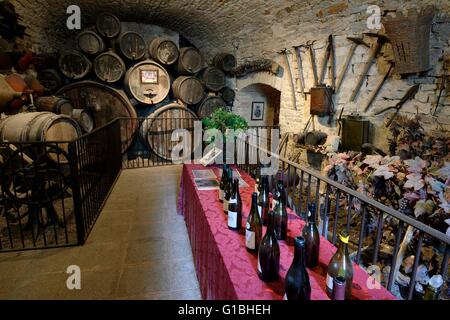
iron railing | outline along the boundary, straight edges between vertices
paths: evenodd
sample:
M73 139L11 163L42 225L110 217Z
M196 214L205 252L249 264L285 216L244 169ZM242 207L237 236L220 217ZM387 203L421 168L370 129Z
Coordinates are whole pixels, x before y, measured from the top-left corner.
M428 262L421 256L424 243L434 248L435 254L433 258L440 263L438 270L431 270L432 274L441 274L445 283L448 278L450 246L450 237L443 233L415 219L324 176L314 169L304 167L280 156L276 153L269 151L270 147L265 140L257 140L255 144L247 138L238 142L239 148L243 148L246 155L245 163L239 164L240 168L255 176L256 168L261 165L258 156L255 164L249 156L256 151L260 151L278 161L278 170L276 179L283 179L288 195L288 205L301 219L306 219L307 205L311 203L316 203L316 214L319 218L319 229L322 235L332 243L336 245L337 234L344 229L351 235L351 256L355 262L366 268L372 266L369 270L380 271L374 277L389 290L406 299L421 298L421 293L416 291L416 278L419 265ZM400 255L404 257L414 255L414 260L411 270L407 274L409 278L409 284L405 285L399 282L397 277L402 259L397 259ZM389 240L383 239L383 230L391 230L395 234L394 238ZM404 241L409 237L413 237L410 242Z
M9 251L77 245L83 244L91 229L111 188L121 169L120 130L119 121L114 121L73 141L49 142L0 142L0 252Z

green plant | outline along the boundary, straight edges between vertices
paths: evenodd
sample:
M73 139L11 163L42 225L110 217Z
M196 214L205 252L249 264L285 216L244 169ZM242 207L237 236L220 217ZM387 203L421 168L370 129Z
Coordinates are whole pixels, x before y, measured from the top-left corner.
M202 122L205 130L214 129L218 130L224 134L227 134L227 129L234 130L245 130L248 128L248 124L246 120L242 117L229 111L222 107L215 110L209 117L203 119Z

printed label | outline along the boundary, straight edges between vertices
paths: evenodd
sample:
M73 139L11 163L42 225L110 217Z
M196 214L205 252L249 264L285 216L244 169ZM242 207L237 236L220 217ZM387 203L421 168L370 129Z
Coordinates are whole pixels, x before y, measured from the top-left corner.
M237 199L235 198L230 198L229 203L230 204L236 204L237 203Z
M219 193L219 198L222 202L224 194L224 190L221 190L220 188Z
M229 204L228 205L228 200L224 199L223 202L223 208L224 212L228 212Z
M237 212L229 211L228 212L228 226L232 228L236 228L237 226Z
M326 284L329 290L332 291L333 289L333 277L331 276L327 273Z
M246 247L252 250L253 250L256 248L255 245L255 232L248 230L250 227L250 226L247 222L246 239Z
M262 207L258 205L258 210L259 216L261 219L262 213Z

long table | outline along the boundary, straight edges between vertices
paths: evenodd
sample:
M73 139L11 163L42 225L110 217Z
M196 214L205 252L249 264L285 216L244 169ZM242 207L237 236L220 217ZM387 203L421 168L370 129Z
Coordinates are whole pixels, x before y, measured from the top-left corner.
M240 188L243 207L243 228L240 232L227 229L227 217L223 212L222 203L218 200L218 190L197 190L194 181L192 170L206 169L203 165L189 164L184 164L182 173L178 203L178 213L184 215L192 249L194 262L203 299L240 300L282 300L284 293L284 278L293 260L294 248L294 238L300 234L305 222L289 211L288 236L287 241L279 241L280 249L280 279L273 283L266 283L260 280L257 274L257 255L247 252L245 245L245 224L251 205L251 194L254 189L255 181L244 172L240 171L242 177L249 187ZM319 265L315 269L308 269L312 291L311 300L329 300L326 291L326 274L327 266L336 249L329 241L321 236L320 245ZM365 300L395 300L394 296L382 286L370 290L367 285L369 277L365 271L354 263L352 299ZM218 177L218 168L214 166L207 169L213 169ZM368 285L372 288L377 287Z

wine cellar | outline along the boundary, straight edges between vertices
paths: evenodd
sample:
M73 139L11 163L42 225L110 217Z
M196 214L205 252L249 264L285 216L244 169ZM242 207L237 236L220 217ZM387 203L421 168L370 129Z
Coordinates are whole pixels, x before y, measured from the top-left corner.
M450 5L444 1L401 1L376 4L364 0L350 1L149 1L145 0L101 1L0 0L0 299L245 300L449 300L450 296L450 81ZM88 275L80 290L76 280L71 290L67 274L73 265ZM24 280L23 274L32 272L32 280Z

